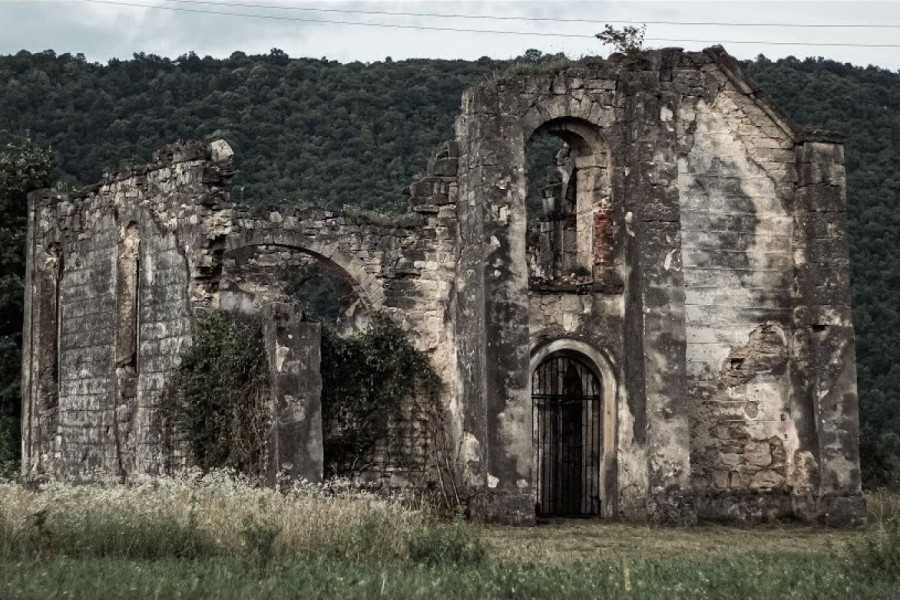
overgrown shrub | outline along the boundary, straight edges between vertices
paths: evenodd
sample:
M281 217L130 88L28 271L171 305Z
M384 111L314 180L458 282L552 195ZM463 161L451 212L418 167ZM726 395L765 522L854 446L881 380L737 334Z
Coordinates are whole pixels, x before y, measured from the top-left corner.
M0 477L12 477L18 470L19 465L17 448L20 440L19 429L20 425L17 419L0 413Z
M221 467L230 467L251 475L261 474L264 468L265 432L267 425L267 368L260 324L256 319L238 320L229 313L221 310L209 310L198 316L192 346L182 355L180 365L173 379L164 410L177 433L185 436L197 466L204 470Z
M616 28L607 23L602 31L594 36L605 45L609 45L613 47L614 51L625 55L626 59L633 59L641 54L646 28L645 24L639 27L633 26L624 26L621 28Z
M322 408L326 431L324 450L326 464L339 474L351 474L357 471L378 441L388 438L391 424L396 422L402 403L418 395L435 404L440 390L440 380L425 354L415 348L404 331L386 315L376 313L367 329L355 335L343 337L329 323L323 323L321 372L323 381Z

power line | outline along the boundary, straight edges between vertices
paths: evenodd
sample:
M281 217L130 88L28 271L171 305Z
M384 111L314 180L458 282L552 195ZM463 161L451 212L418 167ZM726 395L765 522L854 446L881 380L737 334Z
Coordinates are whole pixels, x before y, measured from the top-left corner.
M498 35L514 35L521 36L596 39L594 34L577 34L554 32L459 28L453 27L421 25L409 25L389 23L349 21L333 19L316 19L276 15L269 15L171 6L153 5L107 0L81 0L91 3L125 7L237 17L273 20L280 21L347 25L352 26L431 31L441 31L463 33L488 33ZM674 43L735 44L744 44L780 46L884 48L900 48L900 44L882 44L780 41L742 40L713 40L646 37L644 41Z
M118 2L110 0L81 0L85 2L117 6L217 15L284 21L373 27L385 28L473 33L485 33L509 35L578 38L594 38L594 35L586 34L576 34L480 29L473 29L419 25L406 25L400 24L318 19L272 15L267 15L167 6L140 4L128 2Z
M834 28L879 29L900 29L900 24L872 24L858 23L842 24L810 23L784 23L764 22L750 23L695 21L657 21L605 20L570 18L481 15L454 13L408 12L394 11L348 9L334 8L308 7L236 2L227 2L211 0L162 0L168 3L221 6L275 10L348 14L462 19L508 21L575 23L595 24L656 25L707 26L797 28Z
M725 45L744 44L778 46L798 46L821 47L846 47L869 48L900 48L900 44L878 44L850 43L805 42L781 41L737 40L708 40L686 39L656 38L648 38L644 41L662 42L683 43L721 44Z

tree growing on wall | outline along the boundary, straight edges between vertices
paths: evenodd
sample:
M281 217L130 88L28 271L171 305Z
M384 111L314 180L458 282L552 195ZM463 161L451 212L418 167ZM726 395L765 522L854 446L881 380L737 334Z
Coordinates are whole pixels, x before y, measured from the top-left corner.
M20 373L21 361L23 308L24 256L27 210L27 192L49 185L51 171L55 163L53 151L27 137L20 137L7 142L0 152L0 245L0 471L7 468L19 458L19 425L21 409Z
M630 58L634 57L640 53L642 49L646 28L645 24L639 27L633 26L626 26L621 29L617 29L606 23L603 31L595 35L604 45L612 46L615 52L621 53Z

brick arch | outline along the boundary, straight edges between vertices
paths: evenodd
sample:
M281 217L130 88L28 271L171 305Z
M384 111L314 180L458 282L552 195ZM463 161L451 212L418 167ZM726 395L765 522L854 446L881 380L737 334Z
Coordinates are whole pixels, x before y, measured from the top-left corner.
M226 252L231 252L243 248L262 245L279 246L296 249L313 256L344 275L367 310L376 310L384 306L385 292L378 278L366 271L364 261L343 246L347 236L341 235L340 229L331 230L309 234L292 231L249 230L229 236L226 245Z

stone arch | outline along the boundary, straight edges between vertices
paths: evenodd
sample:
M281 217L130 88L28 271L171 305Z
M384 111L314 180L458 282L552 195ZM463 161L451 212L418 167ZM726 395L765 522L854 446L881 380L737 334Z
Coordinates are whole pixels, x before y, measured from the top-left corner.
M365 264L362 259L341 247L342 236L339 231L330 230L327 237L323 235L321 239L317 236L288 231L258 231L254 230L228 237L226 245L226 254L245 248L255 246L275 246L296 249L321 261L329 268L346 278L366 310L377 310L383 306L385 298L384 289L376 276L366 271Z
M549 119L545 119L538 123L526 125L526 132L525 139L529 140L538 135L546 133L559 137L581 154L586 154L596 152L601 149L605 152L608 147L608 144L600 126L580 117L572 116L559 116Z
M585 365L589 366L601 383L602 397L602 420L603 424L602 439L602 456L599 476L601 496L603 500L601 516L608 518L616 516L617 502L616 478L617 466L618 405L619 385L614 366L605 353L580 340L569 338L560 338L537 345L531 352L529 373L533 374L544 361L556 354L567 352L577 354ZM536 452L533 461L537 461Z

